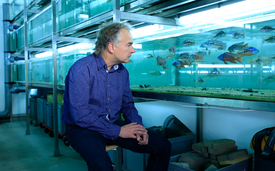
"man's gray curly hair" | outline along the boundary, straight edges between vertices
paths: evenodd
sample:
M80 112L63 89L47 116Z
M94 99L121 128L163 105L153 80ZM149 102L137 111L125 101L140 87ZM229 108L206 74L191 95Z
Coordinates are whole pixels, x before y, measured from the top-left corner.
M105 50L106 50L109 43L114 43L117 48L120 41L120 33L121 29L126 29L130 31L132 30L132 26L129 23L115 22L114 23L104 24L103 23L100 30L97 34L97 39L95 43L95 54L98 55L104 51Z

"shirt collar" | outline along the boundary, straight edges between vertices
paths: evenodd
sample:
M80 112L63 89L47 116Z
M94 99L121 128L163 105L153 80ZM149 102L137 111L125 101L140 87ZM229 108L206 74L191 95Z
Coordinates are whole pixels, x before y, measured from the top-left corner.
M107 67L107 66L104 60L101 55L100 53L97 57L94 53L94 56L97 60L97 67L98 71L103 68L106 69ZM113 69L115 71L119 69L119 64L117 64L112 67ZM111 72L112 70L112 69L110 70Z

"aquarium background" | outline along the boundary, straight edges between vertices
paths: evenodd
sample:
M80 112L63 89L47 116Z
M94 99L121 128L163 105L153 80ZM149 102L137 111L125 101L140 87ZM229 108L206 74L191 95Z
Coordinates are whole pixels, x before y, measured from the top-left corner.
M142 46L142 49L136 49L136 53L132 54L131 62L124 65L129 71L131 85L173 86L212 87L218 88L222 87L233 88L271 89L275 89L275 40L269 41L265 39L275 35L275 31L265 32L260 31L263 27L268 26L275 27L275 20L272 20L263 22L246 24L241 27L230 27L192 34L184 34L184 30L181 32L185 35L149 41L139 42ZM243 43L250 47L254 47L260 51L249 56L242 56L242 63L235 61L236 63L229 62L226 64L217 57L228 51L229 47L237 43ZM211 40L223 42L227 46L223 50L213 47L206 48L200 46L205 42ZM189 53L191 57L183 59L190 62L183 67L177 68L172 63L179 61L180 55L185 53ZM164 65L170 69L164 69L163 65L157 65L157 56L164 58L166 62ZM181 45L186 40L190 40L194 41L194 45L188 46ZM221 31L226 32L225 36L216 38L214 37ZM193 58L195 53L200 54L199 59ZM175 48L175 53L168 50L172 48ZM238 33L242 36L234 37L235 33ZM156 71L160 71L161 75L155 74ZM216 68L219 73L213 72ZM200 82L201 77L205 82ZM236 54L242 51L240 50L234 53Z

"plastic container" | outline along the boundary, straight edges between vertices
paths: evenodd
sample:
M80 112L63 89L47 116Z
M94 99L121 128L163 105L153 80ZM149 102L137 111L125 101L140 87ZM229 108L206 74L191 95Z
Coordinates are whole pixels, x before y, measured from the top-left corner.
M45 125L51 128L53 128L53 104L51 103L49 103L45 101L44 104L44 106L45 104L44 109Z
M38 98L37 99L37 120L43 123L44 123L44 99Z
M58 132L61 134L65 134L65 128L66 130L65 125L61 120L61 118L63 114L63 105L58 105Z
M248 159L238 163L224 167L217 170L215 171L252 171L252 158ZM182 167L172 163L170 163L169 166L168 171L193 171L193 170L185 168ZM180 156L181 155L178 155L171 157L170 162L176 162Z
M129 150L123 149L124 153L123 155L125 156L123 160L124 165L124 168L133 171L138 171L145 170L149 156L149 154L142 154L133 152ZM171 143L172 144L172 148L171 155L177 155L182 153L187 152L192 150L192 144L195 143L195 134L191 135L181 136L177 137L168 139ZM125 168L126 165L127 168Z
M33 97L34 98L30 98L30 117L31 119L36 121L37 119L37 98Z

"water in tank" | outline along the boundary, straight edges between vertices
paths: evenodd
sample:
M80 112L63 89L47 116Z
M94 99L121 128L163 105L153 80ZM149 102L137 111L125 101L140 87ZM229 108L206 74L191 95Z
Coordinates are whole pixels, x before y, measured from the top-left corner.
M130 74L130 82L132 91L137 91L174 94L242 99L271 101L275 101L275 22L274 13L275 9L274 5L272 9L268 9L266 13L256 11L248 15L244 13L237 17L229 19L222 18L213 20L208 20L208 18L203 18L204 21L199 24L195 23L195 18L188 24L184 24L188 17L182 18L183 26L179 27L168 27L157 25L155 30L160 30L148 35L133 39L136 44L136 51L130 59L130 62L125 64ZM153 26L148 26L147 31Z

